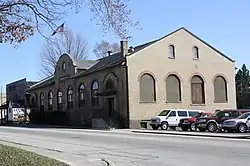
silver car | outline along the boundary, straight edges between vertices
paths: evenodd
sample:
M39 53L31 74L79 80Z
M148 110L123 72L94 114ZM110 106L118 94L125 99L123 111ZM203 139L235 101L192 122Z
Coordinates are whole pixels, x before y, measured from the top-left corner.
M242 133L244 133L248 131L250 127L250 112L246 112L248 113L245 113L239 116L239 117L235 119L231 119L227 120L222 123L222 129L228 131L228 132L232 132L236 131Z

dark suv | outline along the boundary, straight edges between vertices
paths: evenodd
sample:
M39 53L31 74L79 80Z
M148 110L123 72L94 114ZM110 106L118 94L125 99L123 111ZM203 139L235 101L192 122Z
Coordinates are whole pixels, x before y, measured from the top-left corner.
M226 109L228 110L218 111L214 112L211 116L207 117L205 117L197 118L196 123L196 125L199 130L199 131L204 132L207 130L210 132L214 132L218 130L216 129L221 129L221 123L229 119L236 118L242 114L246 112L250 112L250 110L230 109Z

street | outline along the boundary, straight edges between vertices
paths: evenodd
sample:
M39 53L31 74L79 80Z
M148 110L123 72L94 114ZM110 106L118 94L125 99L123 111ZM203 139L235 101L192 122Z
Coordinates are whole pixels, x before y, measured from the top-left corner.
M98 130L76 129L38 129L28 128L6 127L0 127L0 143L15 146L67 162L73 165L85 166L86 165L104 165L108 161L109 165L126 166L128 165L145 166L218 166L225 165L230 166L240 166L249 165L250 161L250 140L214 138L190 137L182 136L143 134L133 133L128 130Z

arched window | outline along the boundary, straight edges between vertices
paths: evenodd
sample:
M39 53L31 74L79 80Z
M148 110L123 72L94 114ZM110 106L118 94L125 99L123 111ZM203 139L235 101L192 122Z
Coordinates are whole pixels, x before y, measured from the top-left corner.
M191 92L192 104L205 104L205 97L204 82L202 78L200 76L196 75L192 77L191 82Z
M62 103L63 101L62 100L63 94L61 90L59 90L57 94L57 107L58 111L62 110L63 106L62 108Z
M155 80L153 76L149 74L143 74L140 79L140 102L155 102L156 100L156 95L155 84Z
M96 106L99 105L99 97L95 94L97 94L99 89L99 85L97 81L94 81L92 84L92 88L91 86L92 90L91 94L92 98L92 106Z
M167 100L165 101L172 103L180 102L181 100L181 85L180 80L177 75L172 74L168 76L166 80L166 98Z
M116 89L115 88L113 81L110 79L108 79L105 85L105 90L108 91Z
M174 45L169 45L169 58L170 58L174 59L175 57L175 49Z
M199 59L199 50L197 46L194 46L193 49L193 59Z
M40 94L40 111L44 111L44 100L45 102L44 94L42 91Z
M53 109L53 93L51 90L48 94L48 109L51 110Z
M224 77L220 76L217 76L214 80L214 102L217 103L226 103L228 101L227 94L227 83Z
M36 101L34 95L31 99L31 107L35 107L36 105Z
M85 88L84 84L80 84L79 89L79 107L81 107L85 105L85 97L84 96Z
M74 108L73 107L73 91L72 87L70 87L68 88L67 97L67 105L68 109Z
M66 63L64 61L62 65L62 70L65 71L66 69Z

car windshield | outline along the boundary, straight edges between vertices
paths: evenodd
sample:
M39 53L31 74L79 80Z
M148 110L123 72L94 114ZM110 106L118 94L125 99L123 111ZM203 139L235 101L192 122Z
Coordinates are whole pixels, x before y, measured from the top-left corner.
M210 116L210 114L204 113L200 116L202 117L206 117Z
M213 113L212 116L213 117L218 117L224 112L222 111L217 111Z
M245 113L239 116L238 119L245 119L250 115L249 111L248 113Z
M158 116L167 116L170 111L171 110L165 110L161 112Z
M202 113L198 113L193 116L195 118L197 118L202 117Z

